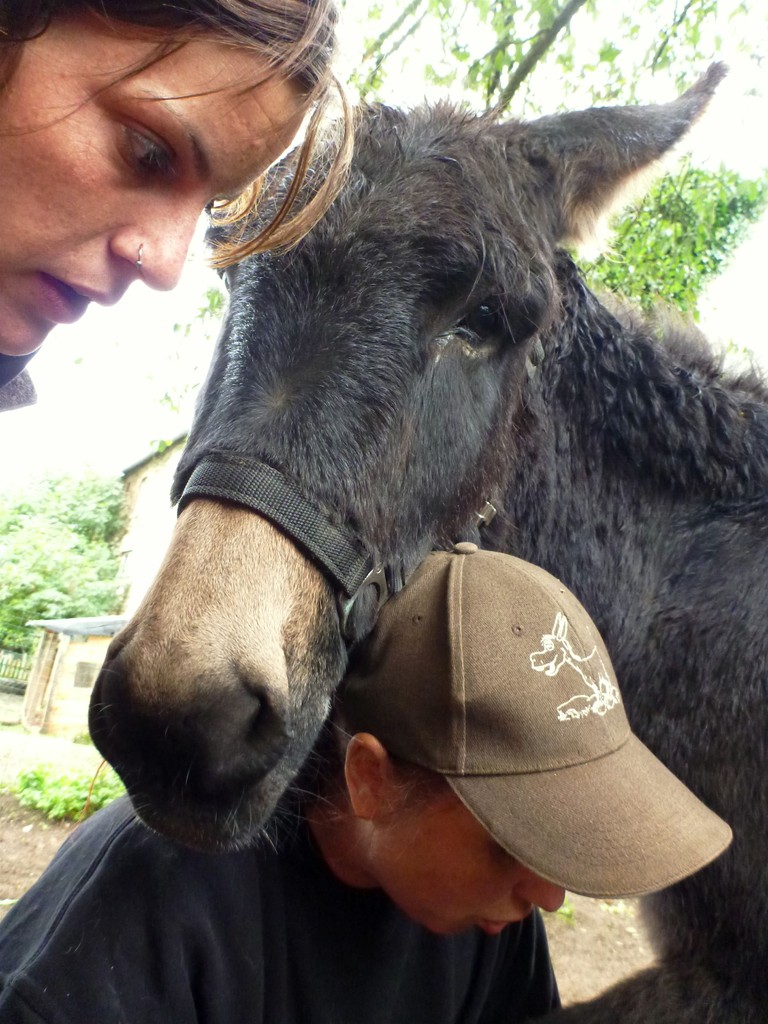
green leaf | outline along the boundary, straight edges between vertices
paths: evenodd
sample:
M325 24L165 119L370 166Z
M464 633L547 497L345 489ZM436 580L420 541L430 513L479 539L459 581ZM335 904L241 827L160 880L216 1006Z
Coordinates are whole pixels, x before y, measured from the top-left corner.
M38 810L53 820L67 819L76 820L86 817L123 794L125 789L117 774L110 768L93 772L69 770L65 771L51 766L41 765L20 772L15 786L20 805Z
M759 218L768 203L768 177L755 181L745 180L726 168L714 173L686 165L680 173L662 178L642 202L627 213L616 225L615 239L610 252L583 269L592 285L621 295L647 309L661 299L695 315L699 297L709 280L722 269L743 238L749 226Z

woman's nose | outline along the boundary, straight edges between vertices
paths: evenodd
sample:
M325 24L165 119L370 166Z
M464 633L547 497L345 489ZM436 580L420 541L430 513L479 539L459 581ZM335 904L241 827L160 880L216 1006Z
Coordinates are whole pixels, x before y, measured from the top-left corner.
M114 253L131 264L135 278L143 280L148 286L156 290L170 290L176 286L182 273L196 228L202 214L198 209L175 218L171 217L152 223L151 227L126 229L113 238L112 248Z
M541 877L521 866L524 876L515 887L516 894L529 902L545 911L554 912L562 906L565 898L565 889Z

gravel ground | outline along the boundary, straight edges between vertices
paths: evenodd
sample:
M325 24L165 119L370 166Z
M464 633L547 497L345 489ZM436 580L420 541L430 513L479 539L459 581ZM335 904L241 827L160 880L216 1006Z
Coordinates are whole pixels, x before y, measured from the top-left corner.
M0 725L8 725L17 724L20 722L23 697L0 690Z

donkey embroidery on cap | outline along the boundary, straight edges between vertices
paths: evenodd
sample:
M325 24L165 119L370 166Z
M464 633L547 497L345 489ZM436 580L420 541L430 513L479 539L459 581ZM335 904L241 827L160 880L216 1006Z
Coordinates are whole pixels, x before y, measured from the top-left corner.
M611 681L596 647L585 657L579 657L574 651L568 637L568 621L563 613L557 612L551 633L542 635L543 650L530 653L530 662L533 669L549 676L556 676L564 665L568 665L577 672L589 689L590 693L575 695L557 707L558 719L562 721L584 717L591 713L602 716L620 702L619 690ZM592 675L597 677L596 683Z

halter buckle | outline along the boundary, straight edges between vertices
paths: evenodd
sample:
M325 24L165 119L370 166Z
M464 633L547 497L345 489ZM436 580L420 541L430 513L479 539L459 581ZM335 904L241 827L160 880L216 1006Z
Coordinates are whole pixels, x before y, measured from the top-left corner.
M386 602L389 596L389 590L384 567L381 563L370 571L352 596L345 599L339 599L338 605L341 632L344 639L350 641L354 637L350 634L348 620L357 599L365 587L373 584L377 589L378 595L376 609L377 613Z

